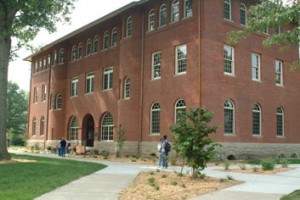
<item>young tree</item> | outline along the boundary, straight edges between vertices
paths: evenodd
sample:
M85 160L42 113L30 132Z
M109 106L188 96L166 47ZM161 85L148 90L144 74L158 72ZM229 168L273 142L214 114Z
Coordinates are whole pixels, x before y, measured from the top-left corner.
M8 103L7 130L8 133L9 131L10 138L9 138L12 144L15 145L20 145L24 144L24 141L20 140L23 138L25 131L27 123L28 113L28 96L24 90L21 90L17 84L10 81L8 83L7 95Z
M191 167L193 171L193 177L197 177L200 173L200 170L203 170L206 166L207 162L213 158L216 152L215 147L220 145L213 142L209 135L216 132L217 128L216 126L210 126L209 123L213 117L214 114L208 111L201 108L196 108L195 110L191 109L187 112L186 116L179 113L179 119L175 125L170 128L174 135L174 144L172 148L175 149L177 154L182 157L187 161L187 165Z
M235 44L246 38L250 35L260 32L266 28L271 28L278 31L272 31L263 41L263 46L281 45L281 50L287 50L294 47L298 47L300 43L300 3L294 3L287 5L284 4L283 0L262 0L261 3L251 6L249 10L247 26L243 30L233 31L228 34L227 41L230 44ZM287 30L283 31L283 27L287 25L292 25L293 27ZM300 65L299 60L292 65Z
M12 53L12 38L18 38L18 46L24 45L35 37L40 29L43 28L51 32L55 32L55 26L57 22L69 20L68 15L73 7L74 0L0 0L0 111L0 160L9 159L11 158L7 151L6 141L7 113L7 86L8 66Z

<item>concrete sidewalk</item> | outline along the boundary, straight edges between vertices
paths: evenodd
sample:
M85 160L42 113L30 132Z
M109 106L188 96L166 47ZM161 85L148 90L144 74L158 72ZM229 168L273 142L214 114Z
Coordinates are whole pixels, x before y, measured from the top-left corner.
M135 178L141 171L150 170L156 170L156 166L148 165L131 164L103 161L92 161L84 159L77 159L75 160L101 163L108 166L104 169L74 181L51 192L45 194L35 199L38 200L110 200L117 200L120 192L132 183ZM247 174L219 171L215 170L219 168L223 169L223 167L209 167L204 170L204 173L208 176L220 178L226 178L229 176L235 179L244 181L244 183L221 190L196 197L192 198L192 200L271 200L279 200L283 195L288 194L300 188L300 165L290 165L290 167L295 167L295 169L273 175L265 175ZM30 154L30 155L46 157L57 157L57 155L49 154ZM176 167L172 167L167 171L175 171L180 169Z

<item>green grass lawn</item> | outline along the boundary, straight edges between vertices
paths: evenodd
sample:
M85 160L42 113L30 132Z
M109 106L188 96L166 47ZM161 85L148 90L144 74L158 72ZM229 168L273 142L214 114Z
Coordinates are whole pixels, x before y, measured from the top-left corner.
M300 198L300 190L297 190L287 195L283 196L280 200L299 200Z
M100 164L94 163L82 162L70 160L63 159L61 158L55 159L12 154L12 158L21 159L34 160L37 162L0 164L0 200L31 200L43 194L53 190L56 188L66 184L83 176L85 176L104 168L105 166Z

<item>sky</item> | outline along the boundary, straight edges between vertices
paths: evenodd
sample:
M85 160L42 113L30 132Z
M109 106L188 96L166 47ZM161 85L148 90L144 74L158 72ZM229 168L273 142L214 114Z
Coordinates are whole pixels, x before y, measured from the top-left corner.
M61 24L57 24L57 32L50 34L46 31L42 30L40 32L35 39L35 40L30 43L35 47L44 46L80 28L85 25L110 13L134 1L139 1L137 0L81 0L77 0L74 5L75 7L71 15L71 19L69 23ZM18 56L15 60L9 63L8 80L17 83L22 90L29 91L30 89L30 85L31 63L27 61L23 61L23 59L32 54L30 53L32 52L22 49L17 52Z

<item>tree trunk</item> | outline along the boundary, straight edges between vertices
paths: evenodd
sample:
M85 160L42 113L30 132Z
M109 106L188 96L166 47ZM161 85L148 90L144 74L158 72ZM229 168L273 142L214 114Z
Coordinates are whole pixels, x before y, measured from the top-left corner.
M7 127L7 92L8 72L8 68L9 58L11 46L11 39L0 34L0 160L8 160L11 158L10 155L7 150L6 127Z

